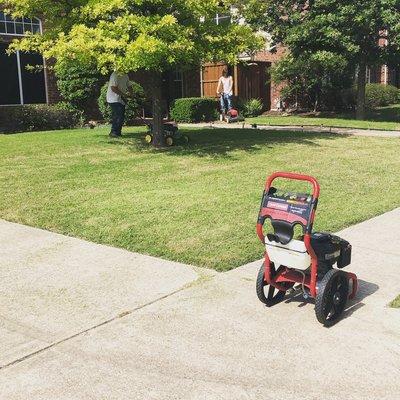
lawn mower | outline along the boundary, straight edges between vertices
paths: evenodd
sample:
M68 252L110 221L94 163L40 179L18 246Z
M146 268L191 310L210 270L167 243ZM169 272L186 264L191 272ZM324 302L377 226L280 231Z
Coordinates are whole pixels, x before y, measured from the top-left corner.
M163 131L165 143L168 147L172 146L175 144L187 144L189 141L189 136L180 133L177 124L174 122L165 122L163 125ZM153 141L153 131L152 124L145 122L148 128L148 132L146 134L145 139L146 143L151 144Z
M336 323L345 309L347 300L354 298L357 291L358 282L355 274L340 270L351 263L351 246L347 241L329 233L319 232L313 233L313 224L320 191L320 187L316 179L310 176L291 173L277 172L268 177L263 195L257 223L257 234L265 248L264 262L259 271L256 283L256 289L259 300L269 307L281 302L288 291L293 291L296 284L301 288L305 299L310 297L315 299L315 311L317 320L325 326L331 326ZM312 193L301 193L289 192L275 188L271 185L278 178L307 182L313 186ZM266 219L270 221L272 229L270 234L264 235L264 226ZM294 238L294 233L297 226L301 227L301 234L298 238Z
M225 117L225 121L228 123L238 122L239 121L243 121L243 119L239 114L239 112L235 109L231 108L227 113Z

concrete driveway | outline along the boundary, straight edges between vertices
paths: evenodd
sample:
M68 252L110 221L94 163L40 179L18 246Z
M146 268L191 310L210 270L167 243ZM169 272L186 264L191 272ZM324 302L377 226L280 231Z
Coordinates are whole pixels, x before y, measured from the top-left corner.
M256 299L254 283L259 261L230 272L219 274L99 245L5 222L0 223L1 286L0 291L0 399L22 399L145 399L241 399L280 400L379 399L398 400L400 391L400 311L388 308L386 304L400 292L400 208L391 212L345 230L340 234L353 243L353 263L349 269L358 274L361 286L358 296L349 306L342 321L330 329L324 328L316 321L313 306L296 293L271 309L266 308Z

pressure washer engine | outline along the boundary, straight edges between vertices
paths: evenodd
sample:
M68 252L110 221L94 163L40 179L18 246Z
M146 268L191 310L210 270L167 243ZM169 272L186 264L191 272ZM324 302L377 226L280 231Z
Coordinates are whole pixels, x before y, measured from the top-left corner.
M351 257L352 247L349 242L333 234L322 232L317 232L311 234L311 245L318 259L318 278L323 277L334 265L336 263L337 268L341 269L351 264Z

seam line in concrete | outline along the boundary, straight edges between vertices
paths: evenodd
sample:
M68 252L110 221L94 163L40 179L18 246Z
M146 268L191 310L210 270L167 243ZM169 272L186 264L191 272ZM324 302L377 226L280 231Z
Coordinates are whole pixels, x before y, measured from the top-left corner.
M57 346L73 339L87 333L95 330L101 327L109 324L119 319L121 319L132 314L137 311L163 300L176 294L186 289L189 285L186 285L168 294L147 303L125 312L123 312L107 320L76 333L72 335L50 344L46 346L24 356L10 362L4 365L0 366L0 371L20 363Z

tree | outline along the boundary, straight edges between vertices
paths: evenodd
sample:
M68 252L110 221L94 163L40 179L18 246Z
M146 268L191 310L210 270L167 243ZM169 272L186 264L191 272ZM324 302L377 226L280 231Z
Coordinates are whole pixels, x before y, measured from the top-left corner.
M235 64L240 53L256 51L261 45L261 38L254 34L249 26L236 23L239 17L232 13L233 24L215 24L216 14L226 14L231 13L230 3L216 0L29 0L0 0L0 4L15 16L40 16L45 22L45 31L43 35L31 35L13 44L10 48L15 49L40 52L47 58L55 58L57 63L75 61L82 64L93 65L104 75L114 70L123 72L146 70L152 82L153 124L156 146L163 145L162 124L162 72L192 65L198 65L202 62L217 60Z
M69 104L75 109L83 111L86 118L90 117L94 118L98 112L93 110L93 105L97 102L101 86L104 82L104 79L95 68L91 65L77 63L76 60L59 62L55 67L55 72L57 80L57 86L63 100Z
M357 74L357 119L365 119L365 99L366 71L368 66L388 64L399 64L400 54L400 0L394 0L278 0L248 0L242 3L243 11L250 23L269 32L275 42L281 43L289 49L291 54L295 59L311 54L330 53L330 59L340 58L346 60L348 66L353 68L353 72Z
M300 108L313 109L317 111L321 109L341 109L351 107L353 102L349 102L345 95L352 92L351 88L353 80L352 74L348 67L347 62L343 57L338 57L329 52L319 51L314 53L310 52L305 52L295 59L291 53L287 54L280 60L274 66L271 70L271 77L276 84L283 84L283 88L281 92L281 96L287 104Z

